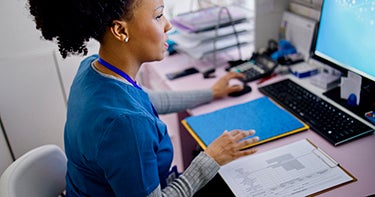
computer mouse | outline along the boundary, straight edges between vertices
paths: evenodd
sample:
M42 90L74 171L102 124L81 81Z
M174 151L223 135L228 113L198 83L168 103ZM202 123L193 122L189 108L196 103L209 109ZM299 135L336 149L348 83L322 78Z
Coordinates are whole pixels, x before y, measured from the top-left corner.
M245 84L243 84L243 89L240 91L229 93L228 96L233 97L237 97L248 93L252 91L252 88L249 86Z

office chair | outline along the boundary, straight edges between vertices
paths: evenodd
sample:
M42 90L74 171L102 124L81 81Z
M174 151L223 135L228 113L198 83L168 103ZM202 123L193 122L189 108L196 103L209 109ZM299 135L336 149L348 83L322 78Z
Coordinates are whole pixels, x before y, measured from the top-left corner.
M66 157L63 151L57 145L47 144L49 145L44 145L31 150L20 157L16 160L5 170L0 179L0 197L46 197L61 196L63 191L65 190L65 177L67 161Z

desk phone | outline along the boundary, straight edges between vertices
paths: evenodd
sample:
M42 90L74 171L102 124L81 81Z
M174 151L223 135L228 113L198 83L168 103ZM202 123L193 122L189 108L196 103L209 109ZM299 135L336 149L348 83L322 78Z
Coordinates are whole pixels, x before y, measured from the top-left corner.
M245 78L241 79L242 81L246 83L252 81L271 75L277 66L279 64L266 55L253 54L252 58L249 60L242 60L229 62L230 66L225 70L232 72L237 72L245 74Z

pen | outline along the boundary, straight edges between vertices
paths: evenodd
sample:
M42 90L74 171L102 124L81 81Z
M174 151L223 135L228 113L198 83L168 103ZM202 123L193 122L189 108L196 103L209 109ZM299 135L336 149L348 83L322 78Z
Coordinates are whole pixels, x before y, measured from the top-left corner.
M276 74L278 73L272 73L272 74L259 80L257 83L257 85L261 84L266 81L278 75Z

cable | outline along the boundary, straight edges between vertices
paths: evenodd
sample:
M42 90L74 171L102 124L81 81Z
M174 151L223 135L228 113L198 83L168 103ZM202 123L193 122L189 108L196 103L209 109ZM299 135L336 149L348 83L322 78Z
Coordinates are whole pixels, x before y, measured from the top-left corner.
M1 114L0 117L0 126L2 130L4 137L5 140L9 150L11 156L13 161L17 160L16 159L13 151L10 144L8 137L6 133L5 128L1 119Z
M220 10L219 13L218 18L218 22L215 29L215 39L213 43L214 45L213 60L214 58L214 66L216 69L217 65L217 60L216 55L217 49L216 42L219 35L218 36L218 31L220 27L221 21L222 12L224 12L225 11L228 16L229 22L230 22L233 29L233 31L235 35L237 46L238 51L239 55L239 59L242 59L242 57L240 45L238 34L238 33L236 30L235 26L231 13L230 13L228 8L223 6Z

